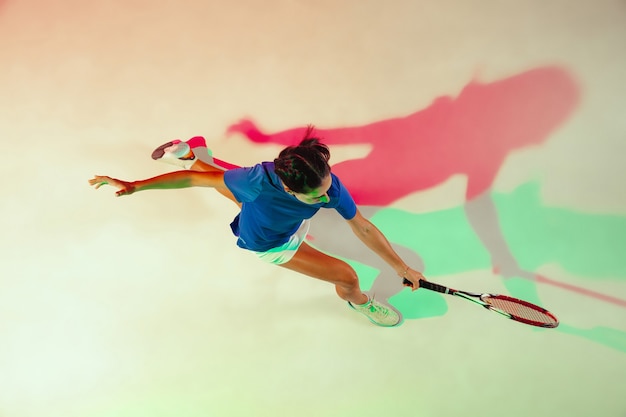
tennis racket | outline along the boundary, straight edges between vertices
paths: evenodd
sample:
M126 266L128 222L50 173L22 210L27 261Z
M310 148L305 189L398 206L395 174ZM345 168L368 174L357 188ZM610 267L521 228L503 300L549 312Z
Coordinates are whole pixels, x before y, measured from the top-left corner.
M485 293L479 294L456 290L451 288L424 280L419 280L420 288L424 288L433 291L457 296L476 303L490 310L516 321L529 325L546 328L556 328L559 323L558 319L551 313L543 308L523 300L503 295ZM404 278L403 285L412 286L411 282Z

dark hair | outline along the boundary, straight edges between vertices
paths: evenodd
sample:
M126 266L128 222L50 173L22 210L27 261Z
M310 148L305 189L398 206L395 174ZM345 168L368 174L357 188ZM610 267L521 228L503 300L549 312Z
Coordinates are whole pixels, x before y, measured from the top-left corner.
M328 162L330 158L330 152L328 147L320 142L319 138L313 136L315 126L309 125L301 142L295 146L290 146L282 150L277 158L274 160L276 173L287 187L292 191L298 193L308 193L317 188L322 184L323 179L327 177L330 173L330 167Z

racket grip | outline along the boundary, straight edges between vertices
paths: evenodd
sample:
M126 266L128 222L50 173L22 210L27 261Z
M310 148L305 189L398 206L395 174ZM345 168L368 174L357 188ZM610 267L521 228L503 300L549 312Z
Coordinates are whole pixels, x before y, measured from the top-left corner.
M450 289L444 286L420 279L419 283L421 288L425 288L436 292L445 293L450 293ZM403 280L403 284L412 287L412 284L408 279L404 278Z

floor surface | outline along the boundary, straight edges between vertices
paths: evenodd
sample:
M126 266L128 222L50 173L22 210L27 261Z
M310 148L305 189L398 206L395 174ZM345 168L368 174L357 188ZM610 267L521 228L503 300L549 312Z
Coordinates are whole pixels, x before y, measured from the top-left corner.
M626 57L626 2L617 0L582 1L400 0L384 3L372 0L162 1L71 1L0 0L0 134L3 158L0 251L0 417L413 416L554 417L626 417L626 204L624 156L626 152ZM283 146L296 142L307 125L312 123L331 148L333 169L350 189L362 210L385 234L404 259L434 281L461 289L509 294L537 303L559 315L558 329L540 330L507 320L462 300L422 290L413 293L402 288L397 277L357 240L337 214L327 209L313 220L310 242L349 261L359 272L363 289L390 303L405 316L401 327L380 329L349 309L330 285L259 262L254 256L237 248L228 226L238 209L211 189L153 191L115 199L111 188L91 189L86 181L97 173L134 181L175 169L151 160L152 149L168 140L203 135L216 157L242 166L273 159Z

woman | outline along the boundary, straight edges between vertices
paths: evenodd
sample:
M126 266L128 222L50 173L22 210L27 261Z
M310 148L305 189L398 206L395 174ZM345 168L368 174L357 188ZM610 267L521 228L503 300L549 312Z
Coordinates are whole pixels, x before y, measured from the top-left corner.
M352 308L368 317L374 324L387 327L398 325L402 319L396 311L368 296L361 291L357 274L347 263L317 250L304 241L309 227L309 219L321 208L334 208L347 221L355 235L394 269L400 278L409 279L414 290L419 289L419 280L424 278L421 273L408 267L392 248L382 233L359 212L349 192L331 171L329 164L330 153L328 147L312 136L314 128L310 127L299 145L285 148L273 162L264 162L251 167L241 168L230 166L209 156L203 138L195 137L186 142L174 141L157 148L153 153L153 158L185 167L190 170L172 172L144 180L129 182L105 176L96 176L88 182L96 188L106 184L117 188L116 197L144 190L195 187L212 187L236 203L242 209L231 224L239 247L254 252L260 259L334 284L338 295Z

